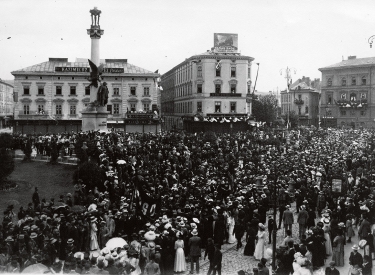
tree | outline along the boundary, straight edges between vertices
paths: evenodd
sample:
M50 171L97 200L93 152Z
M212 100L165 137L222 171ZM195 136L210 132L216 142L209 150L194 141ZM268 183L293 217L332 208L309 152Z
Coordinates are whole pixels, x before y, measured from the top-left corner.
M270 94L263 96L259 96L259 100L253 100L252 110L255 117L257 121L265 122L268 124L272 123L275 121L277 114L277 100L276 95L272 94Z
M6 182L8 176L13 172L14 168L14 162L11 149L13 146L12 136L10 134L4 133L0 135L0 183L3 184Z
M293 111L289 111L289 117L290 127L292 128L297 126L298 124L299 117L294 110ZM287 126L288 120L288 115L286 114L287 115L283 115L283 119L285 120L285 126Z

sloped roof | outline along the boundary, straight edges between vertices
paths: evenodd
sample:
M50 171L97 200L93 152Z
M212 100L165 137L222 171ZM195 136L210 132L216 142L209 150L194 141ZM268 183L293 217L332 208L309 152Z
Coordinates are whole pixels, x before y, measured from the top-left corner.
M328 66L320 68L318 69L321 70L325 70L335 68L355 67L358 66L368 66L375 65L375 57L369 57L365 58L356 58L352 59L344 60L338 63Z
M80 58L75 62L53 61L48 61L44 62L24 68L12 72L12 74L31 72L34 73L55 73L55 67L89 67L88 61L84 62L77 62L85 60ZM107 62L101 59L100 61L104 64L104 68L124 68L124 74L153 74L158 75L153 72L123 61L121 62Z
M294 89L300 87L300 89L311 89L311 87L304 82L299 82L301 83L297 83L297 85L293 85L293 83L290 87L290 89Z

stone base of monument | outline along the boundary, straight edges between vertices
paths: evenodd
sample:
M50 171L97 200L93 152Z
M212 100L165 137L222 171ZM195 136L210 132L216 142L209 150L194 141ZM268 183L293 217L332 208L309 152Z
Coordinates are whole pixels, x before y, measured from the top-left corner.
M90 106L81 112L82 116L82 131L107 131L107 118L109 113L108 110L107 112L105 107L98 107Z

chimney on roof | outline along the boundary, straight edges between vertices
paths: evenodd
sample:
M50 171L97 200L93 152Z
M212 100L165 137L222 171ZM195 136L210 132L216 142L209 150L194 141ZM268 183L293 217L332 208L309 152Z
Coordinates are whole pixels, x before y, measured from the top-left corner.
M52 62L68 62L68 58L49 58L49 61Z
M356 56L348 56L348 60L356 59Z

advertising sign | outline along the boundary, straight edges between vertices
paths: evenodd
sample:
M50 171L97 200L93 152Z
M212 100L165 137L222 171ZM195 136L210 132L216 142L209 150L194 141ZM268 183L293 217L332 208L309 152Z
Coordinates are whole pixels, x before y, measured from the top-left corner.
M342 179L332 179L332 192L337 193L341 193L342 189Z
M214 52L221 53L237 53L238 51L238 34L224 33L214 33Z
M55 67L55 72L83 72L90 73L90 68L88 67ZM103 73L124 73L124 68L104 68L103 71Z

